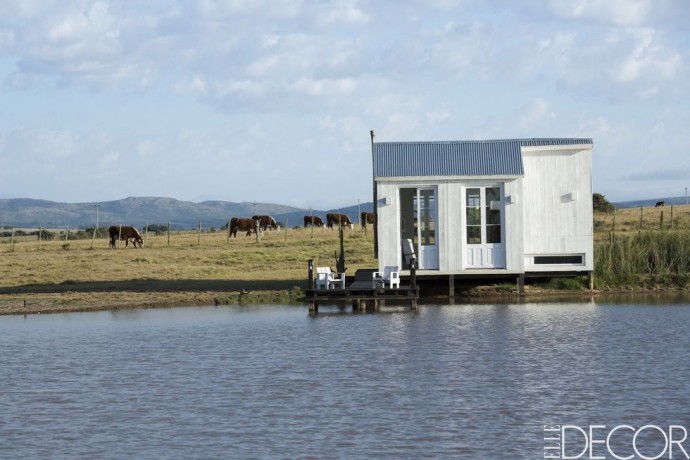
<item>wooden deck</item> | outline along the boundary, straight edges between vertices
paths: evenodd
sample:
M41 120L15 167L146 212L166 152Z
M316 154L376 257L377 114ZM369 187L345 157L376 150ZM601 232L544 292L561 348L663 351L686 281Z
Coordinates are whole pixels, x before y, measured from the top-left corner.
M377 309L388 301L395 302L409 302L411 309L416 310L419 296L418 287L410 284L406 285L401 284L399 288L391 288L378 286L373 281L372 273L377 269L362 269L357 271L354 278L348 283L347 279L345 289L316 289L312 287L306 290L306 296L310 303L310 312L318 312L319 302L340 303L351 303L354 310ZM310 287L314 284L310 280Z

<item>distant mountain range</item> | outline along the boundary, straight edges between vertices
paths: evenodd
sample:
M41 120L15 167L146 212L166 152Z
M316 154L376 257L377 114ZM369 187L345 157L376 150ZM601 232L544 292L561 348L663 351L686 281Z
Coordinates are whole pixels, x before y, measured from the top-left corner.
M660 201L664 201L665 206L676 205L684 205L688 203L688 198L684 196L682 197L676 197L660 198L640 200L620 202L613 203L616 208L625 208L644 207L653 206Z
M202 228L223 227L231 217L250 217L256 214L267 214L273 216L279 223L284 224L287 218L288 227L302 225L304 216L309 215L310 211L289 206L267 203L211 201L196 203L161 197L130 197L119 200L98 203L98 227L121 224L142 227L146 224L170 225L172 229L188 229L195 228L201 223ZM62 203L45 200L27 199L0 199L0 227L31 228L65 228L80 229L93 228L96 224L97 212L96 203ZM310 213L325 219L325 214L332 211L347 214L354 223L358 222L358 210L370 212L373 208L371 202L344 208L323 211L315 210Z
M98 203L98 221L100 227L121 224L143 227L146 223L165 225L170 224L172 229L187 229L196 228L201 222L202 228L223 227L231 217L250 217L256 214L267 214L272 216L283 225L287 219L288 226L292 227L302 225L304 216L310 214L308 210L278 204L246 202L206 201L198 203L160 197L130 197L119 200ZM0 227L31 228L65 228L80 229L93 228L96 224L96 203L65 203L33 199L0 199ZM664 201L666 205L686 205L686 197L670 197L612 203L618 208L625 208L653 206L658 201ZM337 212L347 214L354 223L358 223L358 211L372 212L373 207L371 202L343 208L328 210L312 210L311 214L320 217L324 220L327 212Z

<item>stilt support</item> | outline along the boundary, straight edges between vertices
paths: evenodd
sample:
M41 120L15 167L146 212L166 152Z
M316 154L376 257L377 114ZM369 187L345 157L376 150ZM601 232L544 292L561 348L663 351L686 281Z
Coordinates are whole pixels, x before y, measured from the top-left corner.
M524 296L525 295L524 282L525 281L524 274L520 274L517 279L518 291L518 292L520 296Z
M454 275L450 274L449 277L448 283L449 287L449 303L454 305L455 301L455 290L454 279Z

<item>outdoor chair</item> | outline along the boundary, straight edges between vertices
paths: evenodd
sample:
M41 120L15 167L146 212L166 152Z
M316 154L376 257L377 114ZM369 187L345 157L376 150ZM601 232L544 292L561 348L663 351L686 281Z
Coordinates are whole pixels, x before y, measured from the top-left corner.
M400 288L400 281L399 266L385 266L383 272L373 272L373 278L375 283L381 283L385 287L387 283L389 288Z
M334 272L328 267L316 267L316 289L337 289L335 288L344 289L345 287L345 273L339 274Z

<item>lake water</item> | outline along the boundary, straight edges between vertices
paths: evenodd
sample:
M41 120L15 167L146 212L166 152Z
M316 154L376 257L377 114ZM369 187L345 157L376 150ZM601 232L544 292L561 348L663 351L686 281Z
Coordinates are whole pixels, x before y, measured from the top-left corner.
M0 317L0 459L48 458L179 459L202 458L545 458L545 426L629 426L690 427L690 304L625 304L585 303L423 306L415 314L404 309L365 314L321 306L319 315L309 315L306 307L273 306L186 308ZM649 456L661 451L664 436L649 428L639 436L637 449ZM620 455L632 454L629 434L616 437ZM586 442L573 430L568 436L574 456ZM673 458L683 458L681 446L690 452L690 440L674 445Z

